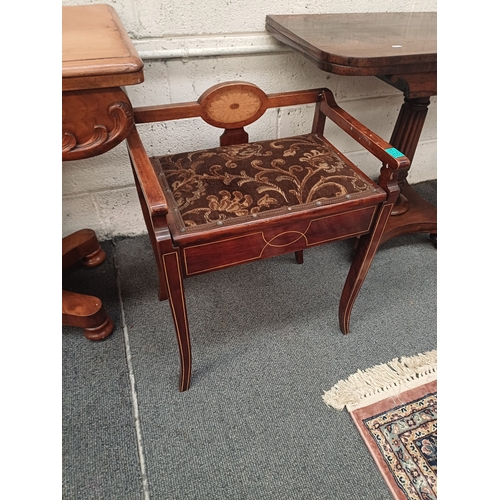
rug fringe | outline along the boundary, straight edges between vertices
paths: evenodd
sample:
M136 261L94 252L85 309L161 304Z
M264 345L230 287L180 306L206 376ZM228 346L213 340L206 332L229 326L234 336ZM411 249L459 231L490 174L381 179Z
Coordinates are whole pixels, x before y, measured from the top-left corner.
M326 404L338 410L342 410L346 406L349 411L355 408L362 407L389 396L398 394L415 386L437 379L437 349L409 357L395 358L390 362L372 367L365 370L360 370L334 385L329 391L325 391L322 397Z

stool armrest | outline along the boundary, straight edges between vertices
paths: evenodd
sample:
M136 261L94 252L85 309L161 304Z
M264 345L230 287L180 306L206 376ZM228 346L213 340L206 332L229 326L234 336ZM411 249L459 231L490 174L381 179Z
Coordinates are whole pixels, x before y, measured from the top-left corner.
M165 216L168 212L168 205L162 187L146 152L135 125L126 139L130 160L135 172L151 216Z
M392 170L406 169L410 167L410 161L405 155L396 157L391 154L391 151L399 153L394 147L365 126L344 110L338 106L332 94L329 90L325 89L324 93L325 99L321 102L320 109L324 114L361 145L369 151Z

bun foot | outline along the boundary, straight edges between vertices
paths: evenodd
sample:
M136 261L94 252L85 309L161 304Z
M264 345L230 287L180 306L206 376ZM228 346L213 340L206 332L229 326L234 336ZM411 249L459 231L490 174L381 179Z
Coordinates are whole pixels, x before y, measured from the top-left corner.
M99 245L99 248L93 252L85 256L80 259L81 264L87 267L95 267L99 265L104 261L106 257L105 253Z
M87 339L94 341L102 340L109 336L113 332L114 324L111 318L108 315L105 321L102 325L95 328L84 328L84 334Z

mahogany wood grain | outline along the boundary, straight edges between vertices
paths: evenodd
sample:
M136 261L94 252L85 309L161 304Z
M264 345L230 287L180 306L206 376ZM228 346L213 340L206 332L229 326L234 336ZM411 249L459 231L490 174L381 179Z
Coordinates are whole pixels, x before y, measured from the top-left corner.
M432 73L437 72L437 33L436 28L437 16L436 12L385 12L379 13L307 14L283 15L266 15L266 30L277 39L296 50L311 61L322 70L340 75L357 76Z
M144 79L143 64L113 7L103 4L62 7L62 161L85 159L105 153L123 141L133 128L132 106L121 86L141 83ZM86 337L91 340L101 340L111 334L114 326L99 298L62 290L63 325L82 327ZM88 267L98 265L106 258L92 229L83 229L63 239L63 271L78 262Z
M86 267L94 267L100 265L105 259L105 253L102 249L93 230L89 229L83 229L66 236L62 241L62 270L67 269L79 261Z
M174 120L199 117L203 117L203 111L205 103L201 103L202 97L196 101L137 107L134 108L134 120L136 124L149 123ZM313 90L295 91L271 94L267 94L267 100L266 109L292 105L299 105L318 102L319 96L317 88ZM228 87L228 83L217 84L217 89ZM211 125L225 128L225 123L221 122L217 125L214 121ZM238 82L238 89L241 89L241 82Z
M363 76L375 76L402 92L404 96L404 101L389 142L413 161L430 102L429 97L437 94L437 12L424 12L392 13L379 13L268 15L266 19L266 30L277 39L298 52L324 71L340 75ZM391 218L381 239L382 243L395 236L419 232L424 232L437 235L437 210L415 194L406 181L407 171L401 169L399 176L400 194L391 212Z
M224 131L220 139L222 145L236 145L248 142L249 138L243 124L249 124L258 119L265 111L274 107L295 106L316 103L311 129L348 166L373 185L363 196L348 197L336 203L291 206L282 213L262 212L241 223L238 218L216 228L210 225L187 232L176 223L175 212L179 210L159 163L149 159L136 125L127 137L128 150L143 214L154 251L160 284L159 300L169 300L178 342L180 361L179 390L184 391L190 387L192 368L191 346L183 282L187 277L286 253L294 253L297 262L302 263L305 248L341 239L361 237L339 304L339 324L343 333L348 333L350 314L356 297L380 243L384 228L399 192L399 172L409 169L410 161L405 155L392 155L388 152L393 146L377 135L338 106L331 91L325 88L266 95L254 85L243 82L227 82L213 87L203 94L198 101L144 107L133 109L136 124L143 124L197 117ZM377 158L382 164L379 185L374 183L322 136L326 120L331 121Z
M133 172L137 175L136 181L145 201L147 209L147 218L165 216L168 212L168 207L163 188L159 183L157 173L151 165L146 151L141 140L136 127L134 126L128 136L127 141L130 160L133 168ZM130 154L131 150L135 154Z
M102 154L110 150L123 141L133 127L133 116L131 103L121 87L114 88L96 89L63 92L62 99L62 157L64 161L83 159Z
M407 74L376 75L379 79L387 83L402 92L407 99L416 100L423 97L424 98L431 96L437 95L437 72L423 72L425 73Z
M223 133L220 138L220 146L228 146L234 144L244 143L248 142L249 138L248 134L243 127L234 129L234 128L229 129L225 129Z
M86 338L94 341L99 340L103 340L111 334L114 327L114 323L108 315L100 299L93 296L62 290L62 325L81 327Z
M84 336L90 340L102 340L111 334L114 326L113 320L108 315L100 299L93 296L62 290L62 324L83 328ZM105 260L106 256L99 243L94 231L90 229L82 229L62 239L62 270L66 270L78 262L84 266L90 268L98 266Z
M420 233L429 233L431 242L437 248L437 230L436 226L437 214L437 207L424 199L415 192L411 185L404 181L403 189L406 200L408 200L408 210L397 217L391 216L387 222L384 232L381 239L381 244L395 237L407 234Z
M62 6L62 91L115 87L138 84L144 82L143 63L113 7L105 4L92 5Z

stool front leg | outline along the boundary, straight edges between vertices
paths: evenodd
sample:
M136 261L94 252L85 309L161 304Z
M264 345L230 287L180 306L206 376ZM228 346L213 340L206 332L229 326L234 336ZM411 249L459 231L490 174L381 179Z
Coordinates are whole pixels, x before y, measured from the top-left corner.
M384 203L381 208L378 214L373 231L360 237L357 243L355 252L341 296L339 307L339 325L343 334L349 334L349 329L350 317L355 300L365 279L378 248L383 234L384 229L393 207L394 203Z
M180 358L180 371L179 390L182 392L190 388L192 364L191 346L186 307L182 273L181 269L179 252L174 249L171 252L163 253L162 257L165 271L165 275L173 320L176 332Z

